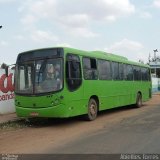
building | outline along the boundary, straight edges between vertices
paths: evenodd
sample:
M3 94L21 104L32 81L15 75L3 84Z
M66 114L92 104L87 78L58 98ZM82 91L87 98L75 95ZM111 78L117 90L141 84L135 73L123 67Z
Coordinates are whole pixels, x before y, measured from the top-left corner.
M154 59L153 57L151 61L149 58L149 64L151 68L151 72L152 82L152 92L159 92L160 90L160 57L158 57L156 56L156 52L158 52L158 50L154 50Z

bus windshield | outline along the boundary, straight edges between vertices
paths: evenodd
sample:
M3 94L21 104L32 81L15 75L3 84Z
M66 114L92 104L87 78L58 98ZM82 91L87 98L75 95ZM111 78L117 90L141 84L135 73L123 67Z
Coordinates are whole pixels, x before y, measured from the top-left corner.
M16 80L15 91L16 93L29 94L36 94L52 92L61 90L63 86L62 87L63 82L62 71L63 73L62 66L62 58L54 58L52 59L47 59L31 61L27 61L22 63L18 63L16 67Z

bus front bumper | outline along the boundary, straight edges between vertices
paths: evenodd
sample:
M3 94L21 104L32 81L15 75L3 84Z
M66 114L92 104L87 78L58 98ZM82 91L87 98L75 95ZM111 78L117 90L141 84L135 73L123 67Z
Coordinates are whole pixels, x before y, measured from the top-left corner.
M66 107L63 105L61 104L56 106L44 108L27 108L16 106L16 113L18 117L23 117L27 118L34 117L46 117L50 118L48 117L62 118L69 117L70 115L70 110Z

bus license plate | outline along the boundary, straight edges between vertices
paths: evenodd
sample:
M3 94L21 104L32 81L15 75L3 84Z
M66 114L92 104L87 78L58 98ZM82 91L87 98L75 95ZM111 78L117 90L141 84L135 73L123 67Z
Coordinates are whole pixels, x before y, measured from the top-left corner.
M35 112L31 112L30 115L31 116L35 117L39 115L39 113Z

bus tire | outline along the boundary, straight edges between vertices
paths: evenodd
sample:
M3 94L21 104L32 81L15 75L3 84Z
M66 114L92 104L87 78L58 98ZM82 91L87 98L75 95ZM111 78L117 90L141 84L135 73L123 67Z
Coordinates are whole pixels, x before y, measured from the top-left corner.
M136 103L136 107L139 108L142 106L142 96L139 92L137 95Z
M91 98L89 101L88 106L88 110L87 115L85 115L86 118L85 119L89 121L92 121L96 119L97 117L98 107L97 103L95 99Z

